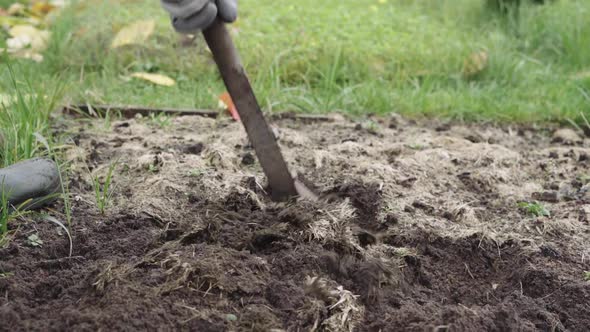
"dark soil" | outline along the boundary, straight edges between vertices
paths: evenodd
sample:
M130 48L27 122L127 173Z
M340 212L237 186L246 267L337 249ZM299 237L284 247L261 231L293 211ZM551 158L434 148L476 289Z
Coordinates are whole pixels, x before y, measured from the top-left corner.
M113 132L105 132L101 123L94 128L66 122L75 143L65 156L71 163L73 256L69 257L68 238L53 225L33 216L11 223L11 241L0 250L0 329L14 331L178 330L199 331L587 331L590 326L590 282L583 278L590 268L590 231L589 140L581 140L572 147L553 142L549 130L405 121L401 118L373 120L369 126L340 119L330 122L301 123L293 119L276 120L287 161L320 191L321 201L271 202L265 193L263 175L240 125L227 119L215 120L196 117L179 117L167 128L157 128L140 119L113 124ZM118 161L112 201L104 216L97 211L87 168L100 177L114 161ZM519 203L539 200L552 216L531 216ZM60 202L45 212L65 221ZM34 247L27 237L36 233L44 243Z

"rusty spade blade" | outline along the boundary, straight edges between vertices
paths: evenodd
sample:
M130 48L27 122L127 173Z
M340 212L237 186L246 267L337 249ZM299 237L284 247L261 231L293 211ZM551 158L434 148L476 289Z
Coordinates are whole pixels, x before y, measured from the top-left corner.
M257 157L268 180L272 200L282 201L299 194L308 198L314 198L313 193L299 182L293 179L281 152L275 137L264 117L243 67L238 53L224 23L217 19L210 27L202 32L212 53L226 87L236 107L251 143L255 150Z

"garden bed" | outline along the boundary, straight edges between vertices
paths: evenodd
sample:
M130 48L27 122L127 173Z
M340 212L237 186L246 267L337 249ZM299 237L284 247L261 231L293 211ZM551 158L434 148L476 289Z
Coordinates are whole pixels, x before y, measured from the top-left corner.
M68 258L69 240L50 223L13 222L13 238L0 252L0 321L10 330L123 330L264 331L277 330L300 331L427 331L585 330L590 324L590 283L586 271L590 270L590 186L590 141L567 132L519 127L503 127L406 120L398 117L373 119L358 123L335 116L332 122L285 118L274 121L286 159L321 194L320 202L271 203L264 190L264 177L240 124L224 119L187 116L172 118L133 119L90 125L68 120L54 130L69 132L74 144L66 153L71 170L73 256ZM89 173L101 175L116 161L112 200L103 215L97 209ZM27 238L36 233L43 243L33 246ZM62 207L59 203L48 212L55 215Z

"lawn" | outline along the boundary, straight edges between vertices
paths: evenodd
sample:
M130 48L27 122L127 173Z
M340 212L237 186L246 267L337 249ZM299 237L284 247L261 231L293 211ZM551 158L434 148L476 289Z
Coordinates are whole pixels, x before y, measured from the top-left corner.
M320 7L313 0L290 1L242 0L240 20L234 26L234 36L261 102L267 110L313 112L339 111L352 114L389 113L446 117L462 120L481 120L526 122L575 120L580 118L580 112L590 112L590 49L584 45L590 45L590 3L582 0L563 0L547 6L524 5L517 21L490 11L481 0L412 1L392 0L351 1L325 0ZM58 82L63 83L64 101L206 108L217 108L217 95L224 90L201 37L190 47L183 47L157 1L83 1L72 5L51 26L52 38L43 63L36 64L19 61L16 65L19 77L29 77L40 91L50 90ZM155 33L142 45L110 50L109 45L116 32L127 24L142 19L156 20ZM129 75L137 71L157 72L174 78L178 84L173 87L155 86L142 81L129 79ZM465 60L475 52L485 52L489 61L484 69L469 77L462 74ZM10 81L3 67L2 89L8 89Z

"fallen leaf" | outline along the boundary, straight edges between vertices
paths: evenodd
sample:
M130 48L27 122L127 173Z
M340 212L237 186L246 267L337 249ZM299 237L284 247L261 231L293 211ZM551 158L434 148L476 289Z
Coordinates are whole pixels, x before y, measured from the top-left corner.
M30 37L25 35L26 36L21 36L13 38L10 38L6 40L6 46L11 50L19 50L23 49L27 47L31 44L31 39Z
M487 68L488 64L488 53L484 51L478 51L480 52L475 52L470 55L464 62L463 69L463 76L466 78L470 78L475 76L480 73Z
M40 30L30 25L21 25L14 25L9 31L10 38L6 39L7 52L15 57L29 59L38 62L42 61L43 57L40 53L46 49L50 34L48 30Z
M42 54L36 53L29 50L23 50L25 51L18 52L13 54L14 56L25 59L29 59L36 62L42 62L44 58Z
M155 84L165 86L173 86L175 85L175 81L171 78L167 76L159 74L148 73L144 72L139 72L131 74L131 78L132 77L148 81Z
M23 4L16 2L18 3L14 3L8 7L7 11L8 15L13 16L17 15L24 14L26 8L25 7Z
M240 121L240 117L238 112L229 93L225 92L219 96L220 105L228 110L232 118L236 121Z
M155 20L141 20L133 23L121 29L116 35L113 40L111 44L112 49L127 45L138 44L142 44L146 42L146 41L153 32L155 27Z
M587 71L584 71L576 73L570 77L574 80L581 80L590 79L590 70L585 70Z
M13 96L6 94L0 94L0 108L2 108L2 106L8 106L12 104L14 99Z
M57 7L52 4L48 2L47 2L40 1L42 2L37 2L33 3L30 9L32 13L36 15L41 17L45 16L56 8Z
M52 0L51 3L53 5L60 8L65 7L67 3L65 3L69 0Z
M14 47L9 46L7 40L7 45L9 49L17 50L29 46L31 50L38 52L45 50L50 37L49 31L45 30L40 30L30 25L14 25L9 31L9 33L15 40L12 42Z
M11 56L19 58L28 59L32 60L36 62L42 62L44 58L40 53L38 53L34 52L29 49L25 49L17 50L0 48L0 53L8 52Z

